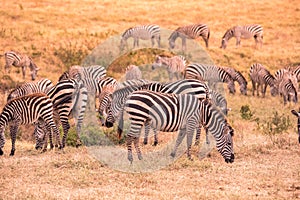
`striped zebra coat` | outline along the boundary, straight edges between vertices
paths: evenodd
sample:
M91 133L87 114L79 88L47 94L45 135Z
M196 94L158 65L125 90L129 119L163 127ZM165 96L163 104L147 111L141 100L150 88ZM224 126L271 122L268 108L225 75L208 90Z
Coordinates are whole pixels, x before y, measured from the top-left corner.
M144 25L132 27L126 30L122 35L120 46L120 49L122 52L125 46L128 48L127 40L132 37L134 39L133 48L138 47L139 47L139 39L143 40L147 40L151 39L152 45L153 48L156 40L158 47L160 47L160 42L161 38L160 33L160 28L158 25L154 25L150 24L151 25Z
M220 67L223 69L228 73L230 74L230 75L234 81L238 82L239 86L240 86L240 90L241 94L246 95L247 95L247 82L245 78L242 74L242 73L238 71L233 68L227 67Z
M30 94L37 93L44 93L46 94L53 86L52 82L48 79L42 79L36 82L28 82L21 85L20 85L11 91L10 92L8 95L7 100L8 101L12 99Z
M159 67L165 66L167 69L169 77L169 80L172 81L174 76L174 74L177 80L181 79L186 66L186 61L184 57L182 56L177 56L169 57L161 55L157 55L155 58L155 60L152 65L152 70L154 70Z
M24 54L22 54L16 51L8 51L4 53L5 61L5 69L6 73L11 71L10 70L11 66L20 67L22 68L22 71L23 79L25 79L26 69L28 67L30 68L31 74L31 79L34 80L36 79L37 75L37 73L39 69L33 61L32 58Z
M184 74L184 78L187 79L197 79L203 81L207 81L208 85L211 89L216 90L214 85L218 82L222 82L227 83L228 88L230 93L234 94L235 93L235 89L234 82L232 78L229 73L228 73L223 69L217 66L211 65L207 65L195 63L191 64L189 64L186 68Z
M4 134L5 128L8 124L10 127L10 134L12 142L12 147L10 155L13 156L15 152L15 144L17 132L20 125L26 124L30 124L34 123L38 121L43 121L46 125L47 130L49 134L50 140L52 140L52 136L51 132L52 130L56 137L56 141L61 149L61 147L59 135L59 131L55 124L53 120L53 104L51 100L47 95L41 93L37 93L10 100L4 107L2 112L0 116L0 155L4 155L2 149L5 143L5 138ZM44 150L46 150L47 146L48 145L44 146ZM53 148L53 146L50 147Z
M179 27L172 33L168 39L169 41L169 45L171 49L174 49L175 45L175 42L178 37L181 38L182 42L182 50L185 51L186 49L186 39L196 39L200 37L202 37L205 42L206 48L208 48L208 43L210 35L210 30L207 24L192 24L192 25L188 25L180 27Z
M262 48L263 40L263 30L262 26L257 24L252 24L254 25L239 26L235 26L227 30L222 38L222 43L220 48L226 49L228 41L233 37L237 38L236 39L236 45L237 47L240 46L241 39L248 39L252 37L254 37L256 45L257 48L258 43Z
M167 94L148 91L136 91L131 94L128 97L125 104L124 111L128 114L130 122L130 127L126 138L126 142L128 150L128 159L131 163L133 161L132 150L132 143L133 141L139 159L143 159L139 147L139 140L141 128L147 123L154 129L165 132L170 132L179 131L175 147L170 156L175 157L177 149L182 142L183 138L187 135L187 154L188 158L192 158L190 152L194 130L198 127L200 122L203 122L203 124L208 125L208 129L212 131L217 140L217 147L219 151L224 157L226 162L233 162L234 158L231 134L228 133L229 129L228 126L222 126L220 130L222 134L216 135L214 127L210 126L212 120L208 120L206 116L200 115L205 112L206 105L201 110L201 103L194 95L184 94Z
M252 84L252 95L254 95L256 89L257 95L258 97L259 95L259 87L261 87L261 92L263 97L265 97L266 89L268 85L270 86L271 90L271 94L272 96L276 96L278 93L278 89L276 86L274 77L262 64L256 63L250 66L250 76Z

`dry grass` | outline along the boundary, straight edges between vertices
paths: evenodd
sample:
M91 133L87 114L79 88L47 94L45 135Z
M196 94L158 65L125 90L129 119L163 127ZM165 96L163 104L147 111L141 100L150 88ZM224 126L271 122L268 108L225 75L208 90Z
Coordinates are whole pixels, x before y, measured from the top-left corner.
M295 127L291 128L285 133L278 135L276 145L258 130L255 122L241 119L239 111L242 106L248 104L256 117L262 120L271 116L274 110L289 116L296 127L296 120L290 113L290 109L298 107L296 105L282 106L282 99L270 97L269 90L266 99L249 96L227 95L229 106L232 110L228 117L236 132L234 139L236 158L234 164L226 164L215 148L209 157L202 160L197 159L197 148L193 147L194 161L189 161L183 156L168 166L150 173L131 173L117 171L98 161L89 153L90 149L83 147L77 149L68 147L63 152L51 151L41 154L34 150L33 140L17 142L16 155L12 158L8 156L10 149L10 139L4 147L5 154L0 160L0 199L153 199L300 199L300 154ZM262 63L273 72L278 69L285 66L299 64L300 60L299 52L300 48L300 9L296 0L283 0L265 1L251 0L244 2L234 0L228 1L215 0L202 2L196 1L145 1L108 1L96 2L91 0L79 1L45 1L25 0L20 2L4 0L0 9L0 36L1 52L12 49L32 55L37 64L41 68L40 77L46 77L56 82L59 75L68 68L54 54L60 47L70 44L77 48L88 52L106 39L122 32L129 27L141 24L155 23L166 29L174 29L181 25L199 22L207 23L211 29L210 47L207 52L215 64L236 67L248 78L249 66L255 62ZM254 49L254 40L242 40L242 47L237 49L234 40L230 40L226 50L219 49L221 38L228 27L238 24L251 24L258 23L264 27L264 44L261 50ZM4 76L1 77L1 84L14 86L15 82L22 82L19 69L14 69L10 75L12 82ZM143 147L143 152L162 147L167 139L161 135L159 147ZM0 62L2 75L4 75L4 58ZM0 105L4 105L5 94L1 94ZM31 135L22 129L22 135ZM204 46L202 39L196 42ZM135 158L134 162L140 162Z

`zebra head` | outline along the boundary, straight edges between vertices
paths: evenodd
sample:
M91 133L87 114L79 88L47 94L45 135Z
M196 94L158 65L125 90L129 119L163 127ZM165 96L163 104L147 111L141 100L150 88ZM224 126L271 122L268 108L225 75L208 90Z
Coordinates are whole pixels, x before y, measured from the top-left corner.
M168 39L169 43L169 45L170 49L174 49L175 45L175 41L178 36L179 36L179 32L178 31L174 31L170 36Z
M272 96L276 96L278 93L278 89L274 84L272 87L271 85L270 91Z
M247 84L243 84L241 85L240 86L240 90L241 94L246 95L247 95Z
M106 106L107 112L107 116L105 122L105 126L109 128L112 127L115 122L116 119L113 113L112 106L111 107L112 102L110 101L106 103L108 104ZM112 97L111 97L112 95L110 95L110 99L112 99Z
M44 124L41 124L43 123L39 121L35 123L34 136L35 134L36 144L35 149L37 150L42 149L45 139L45 135L46 135L44 131Z
M235 94L236 90L235 89L234 81L232 80L231 79L228 83L228 87L229 91L231 94Z
M155 60L152 65L152 70L156 69L157 67L161 67L162 65L162 60L161 56L157 55L155 58Z
M233 163L234 161L235 155L234 157L233 142L232 138L234 134L234 129L226 122L223 128L223 134L224 138L222 142L221 146L217 145L220 147L219 151L225 160L226 163Z
M298 141L300 145L300 109L299 107L299 112L298 112L295 110L291 110L291 113L297 117L297 123L298 137Z
M35 80L37 76L37 71L38 73L39 69L36 65L30 57L30 67L29 65L31 73L31 78L33 82Z
M227 43L228 41L224 38L223 37L220 48L225 49L226 49L227 45Z

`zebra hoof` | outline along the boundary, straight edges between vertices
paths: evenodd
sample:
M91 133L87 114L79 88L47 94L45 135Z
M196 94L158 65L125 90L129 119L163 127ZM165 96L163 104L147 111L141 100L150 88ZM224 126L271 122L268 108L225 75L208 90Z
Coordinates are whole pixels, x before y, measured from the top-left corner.
M148 141L146 140L144 140L143 144L146 145L148 144Z
M1 157L4 153L2 149L0 149L0 155Z
M11 151L10 156L14 156L14 151Z
M196 141L194 145L197 146L199 146L199 141Z
M138 155L138 159L141 160L143 159L142 155Z
M157 146L158 144L158 142L156 140L153 145L153 146Z
M132 165L133 159L132 155L128 155L128 159Z

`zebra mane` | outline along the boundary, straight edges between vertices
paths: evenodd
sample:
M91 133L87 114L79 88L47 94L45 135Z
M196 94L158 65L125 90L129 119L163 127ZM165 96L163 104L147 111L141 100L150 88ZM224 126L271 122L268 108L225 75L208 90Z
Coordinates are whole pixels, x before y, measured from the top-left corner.
M233 35L233 28L231 28L227 30L222 38L222 39L226 39L229 40Z
M168 40L174 40L174 42L177 37L178 37L179 33L177 30L178 28L176 30L172 32L173 33L169 36Z

